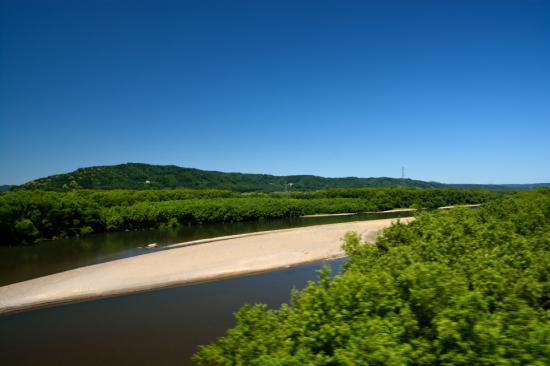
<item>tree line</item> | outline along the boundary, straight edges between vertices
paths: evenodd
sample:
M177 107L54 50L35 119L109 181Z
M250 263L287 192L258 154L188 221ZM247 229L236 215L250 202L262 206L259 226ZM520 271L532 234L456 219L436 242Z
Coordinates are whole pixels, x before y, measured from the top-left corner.
M183 189L163 190L79 190L68 192L57 192L37 190L20 190L0 194L0 245L30 244L41 240L74 236L109 231L144 229L167 225L198 223L231 222L272 218L294 217L309 214L377 211L398 208L432 208L448 205L482 203L504 194L477 190L396 188L390 189L367 188L363 189L335 189L312 192L270 193L240 193L232 191L208 189L204 190Z
M292 292L291 302L273 310L264 305L245 305L235 314L236 325L214 343L200 348L193 358L200 365L452 365L548 365L550 355L550 189L524 192L487 202L480 210L459 209L418 214L415 221L407 225L398 223L387 229L374 245L364 243L358 235L351 233L346 236L344 246L350 258L341 273L333 277L327 268L321 271L316 283L310 282L304 290Z

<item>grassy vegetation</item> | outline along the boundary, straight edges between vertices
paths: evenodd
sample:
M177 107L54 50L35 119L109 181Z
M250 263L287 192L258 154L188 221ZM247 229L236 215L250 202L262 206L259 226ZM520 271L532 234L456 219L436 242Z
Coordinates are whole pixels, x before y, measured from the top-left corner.
M410 207L432 208L447 205L475 203L482 203L502 194L498 193L472 190L397 188L399 189L337 189L313 192L271 193L254 193L242 194L234 191L177 189L173 190L119 190L105 191L83 190L67 192L56 192L36 190L21 190L0 194L0 245L30 244L44 239L90 234L95 232L143 229L161 226L194 223L232 222L257 219L293 217L308 214L374 211Z
M271 311L265 305L245 306L236 313L236 326L211 345L201 347L194 359L200 365L492 365L548 365L550 361L550 190L539 190L491 201L479 210L458 209L445 212L422 213L409 225L397 224L387 230L374 246L362 243L356 235L350 234L346 237L345 248L350 257L342 274L331 278L328 270L321 271L317 283L310 283L303 291L294 291L290 304Z

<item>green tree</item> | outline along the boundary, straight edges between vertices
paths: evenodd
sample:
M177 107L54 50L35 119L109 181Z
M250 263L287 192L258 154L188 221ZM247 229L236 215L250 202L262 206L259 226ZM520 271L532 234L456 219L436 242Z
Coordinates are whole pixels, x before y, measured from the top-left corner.
M350 256L342 273L331 278L326 270L322 271L317 283L312 282L303 290L294 292L290 303L275 310L268 309L265 305L245 306L236 313L236 325L213 344L200 347L193 359L200 365L525 365L541 366L550 364L550 190L538 190L491 202L479 210L458 209L445 212L422 213L411 224L397 224L386 230L373 246L362 242L357 234L346 235L345 249Z

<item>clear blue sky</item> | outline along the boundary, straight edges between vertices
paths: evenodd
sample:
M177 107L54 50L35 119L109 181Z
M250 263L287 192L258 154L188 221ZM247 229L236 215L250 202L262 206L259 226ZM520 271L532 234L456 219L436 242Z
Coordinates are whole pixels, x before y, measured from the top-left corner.
M0 183L12 184L85 166L135 162L188 166L211 170L333 176L399 176L404 165L410 178L445 182L500 183L550 182L550 0L444 1L300 1L224 0L170 1L0 0Z

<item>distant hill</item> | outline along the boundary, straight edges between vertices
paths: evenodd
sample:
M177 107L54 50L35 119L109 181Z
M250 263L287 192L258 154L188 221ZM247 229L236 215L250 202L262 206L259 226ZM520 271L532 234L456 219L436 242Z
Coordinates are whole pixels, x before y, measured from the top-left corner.
M262 174L229 173L174 166L166 166L135 163L128 163L119 165L81 168L69 173L55 175L34 180L20 186L16 189L39 189L57 191L65 191L75 189L155 189L182 187L189 188L212 188L233 190L243 192L261 191L268 192L285 190L285 184L290 190L307 191L334 188L397 187L439 188L445 186L440 183L407 179L385 178L359 178L355 177L335 178L327 178L311 175L278 176Z
M136 163L127 163L118 165L81 168L69 173L55 175L34 180L16 187L15 189L38 189L56 191L66 191L76 189L131 189L200 188L226 189L243 192L264 192L283 191L287 189L295 191L309 191L334 188L386 188L399 187L472 189L495 190L528 189L546 186L550 188L550 183L528 184L492 185L474 184L447 184L408 179L403 179L383 177L379 178L359 178L355 177L329 178L311 175L302 175L280 176L261 174L231 173L180 167L172 165L165 166Z
M12 187L16 187L13 185L0 185L0 192L5 192L9 191Z

